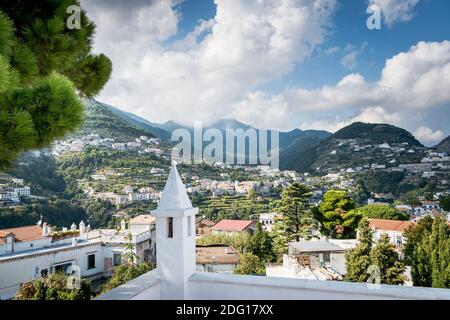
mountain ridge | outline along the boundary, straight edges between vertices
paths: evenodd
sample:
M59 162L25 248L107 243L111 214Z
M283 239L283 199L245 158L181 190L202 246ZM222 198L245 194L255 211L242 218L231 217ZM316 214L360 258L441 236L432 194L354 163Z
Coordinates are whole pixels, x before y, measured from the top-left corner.
M433 147L434 148L441 152L449 152L450 154L450 134L449 136L443 139L443 140Z
M401 159L407 163L418 161L419 156L425 147L407 130L391 125L378 123L374 124L355 122L339 130L330 136L319 142L318 141L310 142L310 146L300 148L294 145L284 151L280 157L281 169L288 169L302 171L328 171L331 169L339 169L351 167L378 164L385 164L387 157L393 152L387 152L395 149L399 154Z

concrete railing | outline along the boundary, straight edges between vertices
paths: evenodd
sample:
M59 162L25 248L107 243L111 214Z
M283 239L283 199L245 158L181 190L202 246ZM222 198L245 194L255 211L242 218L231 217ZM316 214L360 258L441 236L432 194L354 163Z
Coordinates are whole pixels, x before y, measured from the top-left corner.
M196 272L189 279L189 295L186 299L199 300L323 300L408 300L412 299L429 300L450 300L450 290L446 289L425 288L385 285L368 285L364 283L355 283L335 281L312 280L259 276L237 275L201 272ZM143 275L96 298L96 300L155 300L160 299L160 280L156 269Z
M450 300L450 290L446 289L425 288L385 285L370 285L363 283L352 283L348 282L313 280L257 276L247 276L225 274L205 273L197 272L189 278L191 299L208 300L230 300L234 299L241 300L249 299L262 300L367 300L376 299L380 300L395 299L434 299Z
M160 300L160 280L156 269L154 269L134 279L99 296L93 300Z

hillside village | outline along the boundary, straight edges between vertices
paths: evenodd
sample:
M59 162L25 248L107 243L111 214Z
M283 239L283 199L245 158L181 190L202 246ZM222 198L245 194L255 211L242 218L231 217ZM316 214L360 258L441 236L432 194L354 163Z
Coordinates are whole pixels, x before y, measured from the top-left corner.
M219 162L211 164L179 165L180 174L193 204L199 208L196 223L197 245L197 270L222 273L236 273L243 260L243 253L235 239L251 237L257 232L257 225L275 239L284 217L278 206L283 190L298 183L310 189L309 206L319 208L327 194L336 190L343 192L356 201L356 208L390 208L402 220L369 219L375 242L384 234L389 234L389 240L400 254L405 241L404 230L428 217L444 216L450 222L450 213L440 206L440 200L449 196L450 159L448 153L406 142L372 143L366 139L335 139L331 136L331 147L317 159L326 167L317 167L313 170L303 171L273 169L265 165L232 165ZM122 123L118 140L113 132L106 134L102 117L114 122L125 121L104 109L104 113L91 114L86 126L79 133L55 142L51 148L31 153L19 162L19 171L1 174L0 213L7 214L8 221L14 221L13 216L8 215L9 210L25 213L35 209L38 202L42 207L39 211L42 220L52 221L52 216L44 210L46 205L54 205L52 198L70 195L71 199L60 209L79 208L80 212L59 221L57 225L45 224L50 228L44 237L52 237L56 241L70 245L76 236L78 243L102 243L116 248L113 256L106 251L100 255L114 261L105 265L96 264L100 276L92 277L89 268L83 274L97 283L104 283L110 276L111 266L119 264L119 255L123 255L124 238L130 227L134 242L149 249L138 252L139 261L154 261L155 223L149 220L142 235L135 225L158 206L168 174L172 144L166 140L135 128L127 135L126 122ZM323 234L318 226L309 230L305 239L288 243L285 253L277 252L277 260L264 263L264 274L274 277L287 277L318 280L342 281L346 273L346 252L359 244L355 235L347 239L331 238ZM32 172L36 162L41 164L40 160L54 159L54 166L48 167L48 180L41 181L41 176L28 177L25 173ZM47 190L45 184L57 178L64 182L62 192ZM32 228L26 225L9 224L0 232L19 232L14 227ZM405 272L407 278L406 285L413 285L408 268ZM102 216L94 218L95 212L102 212ZM349 153L362 156L348 158ZM89 238L82 238L85 233L90 234Z

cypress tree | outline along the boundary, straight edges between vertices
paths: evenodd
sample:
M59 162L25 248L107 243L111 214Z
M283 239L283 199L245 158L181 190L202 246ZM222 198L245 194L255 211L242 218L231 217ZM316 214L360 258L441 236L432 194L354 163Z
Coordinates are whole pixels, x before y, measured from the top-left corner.
M262 229L262 225L258 222L256 230L250 241L250 249L253 254L259 257L261 261L266 262L274 262L275 256L273 250L273 240L266 231Z
M346 262L347 272L345 276L345 281L356 282L366 282L369 276L367 272L371 262L370 256L372 248L372 240L373 234L371 230L367 218L360 221L358 228L358 245L353 249L347 252L345 256Z
M450 248L449 229L444 216L439 216L434 219L432 230L429 239L431 250L432 281L432 287L441 288L450 288Z
M428 239L432 229L433 221L431 217L427 216L420 220L417 224L412 226L405 230L404 234L406 241L403 247L403 251L405 264L411 267L411 276L414 286L431 287L432 282L431 275L430 245Z
M309 200L312 195L311 190L307 187L298 183L293 183L293 184L284 189L281 196L280 205L276 210L282 214L284 218L281 223L284 223L284 230L288 241L298 241L302 238L306 237L306 238L310 237L314 224L314 220L310 208Z
M356 282L366 282L370 276L368 272L371 265L378 267L380 271L381 284L387 284L396 285L403 284L406 279L404 275L405 268L404 264L400 259L399 255L395 250L395 246L391 244L387 235L383 235L373 246L373 234L371 230L367 219L362 219L359 224L358 229L358 245L353 249L346 253L346 260L347 272L345 276L345 281Z

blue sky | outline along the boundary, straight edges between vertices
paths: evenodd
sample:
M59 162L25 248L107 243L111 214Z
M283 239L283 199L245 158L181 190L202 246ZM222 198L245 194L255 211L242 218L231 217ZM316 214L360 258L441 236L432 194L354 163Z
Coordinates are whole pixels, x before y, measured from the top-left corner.
M155 121L173 120L187 124L196 120L213 121L219 118L231 117L258 127L288 130L298 127L304 129L310 128L334 131L354 121L391 123L409 130L425 143L431 145L450 134L450 124L446 119L450 114L450 94L447 89L450 81L450 0L265 0L261 1L239 0L134 0L127 2L99 0L92 2L83 2L89 16L98 24L96 50L107 54L112 58L114 66L113 78L98 99ZM375 5L382 11L381 30L370 30L365 26L369 15L366 11L369 5ZM113 21L127 21L119 26Z

